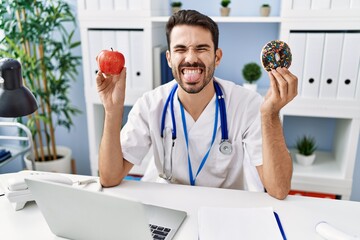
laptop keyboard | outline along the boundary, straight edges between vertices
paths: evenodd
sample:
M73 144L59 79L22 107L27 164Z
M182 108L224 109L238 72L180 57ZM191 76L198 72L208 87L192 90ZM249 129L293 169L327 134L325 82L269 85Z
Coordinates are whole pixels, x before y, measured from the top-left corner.
M149 224L153 239L156 240L164 240L171 230L170 228L166 228L161 226L158 226L153 224Z

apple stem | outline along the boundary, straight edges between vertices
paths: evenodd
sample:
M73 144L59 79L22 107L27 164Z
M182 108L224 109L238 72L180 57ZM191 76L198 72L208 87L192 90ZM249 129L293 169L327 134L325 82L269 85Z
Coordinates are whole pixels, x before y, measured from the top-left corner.
M113 50L113 48L111 47L112 52Z

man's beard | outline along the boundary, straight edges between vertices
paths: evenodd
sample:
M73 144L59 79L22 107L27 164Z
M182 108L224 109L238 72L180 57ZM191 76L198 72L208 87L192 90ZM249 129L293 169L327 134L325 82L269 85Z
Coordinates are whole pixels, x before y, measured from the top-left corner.
M172 72L174 77L182 89L186 92L190 94L196 94L202 91L210 82L213 79L215 67L215 64L210 65L208 68L202 63L195 63L191 64L189 63L185 63L180 65L176 68L174 65L172 68ZM179 70L184 67L192 67L196 68L197 67L201 67L203 70L203 74L205 73L204 79L201 85L197 87L198 83L193 84L189 83L184 84L181 77L183 73ZM177 69L177 70L176 71L173 69ZM190 86L192 85L193 87Z

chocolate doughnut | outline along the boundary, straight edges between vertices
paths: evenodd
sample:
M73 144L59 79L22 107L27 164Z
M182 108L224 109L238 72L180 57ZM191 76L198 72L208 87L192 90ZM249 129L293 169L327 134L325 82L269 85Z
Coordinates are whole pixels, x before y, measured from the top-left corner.
M269 42L262 48L261 55L261 60L263 68L267 71L271 71L271 69L275 69L278 67L284 67L289 68L291 64L292 58L291 50L290 50L289 46L285 42L278 40L274 40Z

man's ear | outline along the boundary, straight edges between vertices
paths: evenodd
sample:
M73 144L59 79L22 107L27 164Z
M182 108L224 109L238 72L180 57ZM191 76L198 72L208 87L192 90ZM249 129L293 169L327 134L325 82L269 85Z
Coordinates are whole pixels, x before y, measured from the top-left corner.
M166 56L167 62L169 67L171 68L171 57L170 52L168 49L166 52Z
M215 52L215 64L216 68L220 63L222 58L222 49L218 48Z

